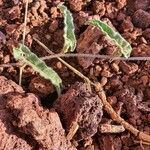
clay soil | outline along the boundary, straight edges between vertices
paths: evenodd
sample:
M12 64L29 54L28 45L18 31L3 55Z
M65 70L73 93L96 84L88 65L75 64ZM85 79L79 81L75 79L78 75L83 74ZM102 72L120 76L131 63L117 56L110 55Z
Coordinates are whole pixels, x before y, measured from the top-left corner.
M23 72L22 85L18 86L19 70L17 66L0 67L0 150L72 150L144 150L150 150L150 145L141 144L138 138L111 119L111 118L104 109L101 100L93 88L90 90L81 78L80 78L60 62L56 59L46 61L47 65L52 67L56 70L63 80L62 95L58 98L54 87L50 82L42 78L30 67L26 66ZM48 55L46 51L33 40L33 36L37 38L46 45L49 49L55 53L59 53L63 46L63 16L56 7L58 3L63 2L73 14L77 44L76 49L74 53L81 53L110 55L114 52L115 47L97 28L84 25L85 21L93 18L103 20L120 33L131 45L133 49L131 56L150 56L150 0L70 0L66 1L54 0L29 0L29 4L26 31L26 45L30 47L32 51L40 57ZM89 58L64 58L68 63L73 66L94 82L100 82L104 89L108 101L117 113L129 123L139 130L150 135L150 61L132 61L108 60ZM11 50L22 41L24 22L25 0L0 0L0 64L5 64L16 63ZM74 124L78 124L78 129L75 135L70 139L67 135Z

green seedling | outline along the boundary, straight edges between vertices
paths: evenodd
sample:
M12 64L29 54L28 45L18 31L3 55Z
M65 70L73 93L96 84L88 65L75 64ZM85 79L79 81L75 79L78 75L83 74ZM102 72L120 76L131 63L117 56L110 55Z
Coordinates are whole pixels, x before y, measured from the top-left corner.
M92 19L94 20L90 20L85 23L88 25L90 25L98 27L105 35L117 45L119 51L118 53L122 55L126 58L130 57L131 51L132 51L132 47L131 47L130 43L127 42L120 34L105 23L100 20L98 20Z
M62 53L73 52L75 50L76 46L76 39L74 31L75 29L73 21L73 18L71 13L67 8L67 7L61 4L59 5L58 6L58 7L61 13L63 14L64 18L64 36L63 34L64 38L64 45L62 51Z
M26 64L30 66L43 77L46 79L50 80L53 85L54 85L57 91L58 95L62 94L61 93L61 87L62 81L58 74L50 67L47 66L44 61L43 61L39 58L33 53L32 53L28 47L22 44L20 44L18 48L14 48L13 51L14 58L17 60L19 60Z

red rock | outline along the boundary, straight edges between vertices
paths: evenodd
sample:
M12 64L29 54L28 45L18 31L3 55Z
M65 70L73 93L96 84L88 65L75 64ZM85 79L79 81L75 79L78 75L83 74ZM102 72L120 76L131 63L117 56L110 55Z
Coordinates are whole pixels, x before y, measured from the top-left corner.
M7 100L6 95L16 92L21 93L23 93L23 91L21 87L16 84L12 81L11 80L7 80L5 77L1 76L0 77L0 130L1 128L0 135L0 149L5 150L3 149L8 149L25 150L31 150L33 147L29 144L27 143L30 142L23 139L22 140L23 134L14 131L14 128L12 124L14 119L7 109L6 106L8 99Z
M75 84L71 86L69 90L58 99L54 105L54 107L59 114L62 118L63 125L64 125L67 131L69 131L71 126L75 121L79 126L79 128L74 138L77 140L87 139L93 136L97 131L98 125L101 120L103 112L102 109L102 105L101 101L98 96L92 93L87 89L86 84L85 84L77 82Z
M121 63L120 61L120 67L123 71L124 72L127 74L132 74L136 72L137 70L138 72L138 65L137 65L134 63L127 63L122 61Z
M29 85L29 89L31 93L32 92L36 94L41 97L44 97L48 95L49 94L54 92L54 88L52 84L50 84L52 83L44 79L39 77L36 77L32 79Z
M119 139L121 138L114 138L113 136L107 135L101 135L98 139L98 140L100 144L100 148L103 150L115 150L113 149L117 150L121 150L122 144L121 140Z
M72 10L77 12L82 10L81 9L91 0L69 0L68 3L69 1L70 9Z
M134 13L136 11L140 9L144 10L148 10L147 9L150 5L150 1L148 0L127 0L127 4L128 10L130 13Z
M150 13L147 12L140 9L138 10L134 13L134 14L132 18L133 20L134 25L140 28L144 29L150 26Z
M103 35L102 34L100 30L98 28L89 26L80 36L79 40L77 42L77 51L78 53L93 54L98 54L103 47L103 45L98 43L99 38ZM95 58L90 58L78 57L78 61L80 65L84 68L87 68L93 63L94 59Z
M74 150L76 149L72 147L70 142L66 140L64 129L63 129L58 115L55 111L54 109L48 110L44 110L41 106L37 97L33 94L29 94L25 95L22 95L8 96L9 102L7 103L7 107L13 116L14 118L14 125L18 127L19 128L21 132L25 133L27 135L32 136L34 140L36 140L39 145L40 148L43 149L66 150L64 149L70 150Z
M145 31L143 32L143 36L146 37L144 38L150 40L150 28L149 28L145 29Z
M148 56L146 57L150 56L150 46L147 44L141 44L137 46L138 47L133 48L132 54L135 56L140 57L138 56L144 57Z

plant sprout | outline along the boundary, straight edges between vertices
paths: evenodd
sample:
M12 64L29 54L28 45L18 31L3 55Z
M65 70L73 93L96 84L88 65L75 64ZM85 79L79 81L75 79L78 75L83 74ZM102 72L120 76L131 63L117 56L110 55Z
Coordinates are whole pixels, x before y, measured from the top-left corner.
M90 20L86 22L86 24L98 27L105 35L117 45L119 51L118 52L126 58L130 57L131 51L132 51L132 47L131 47L130 43L127 42L120 34L105 23L100 20L92 19L94 20Z

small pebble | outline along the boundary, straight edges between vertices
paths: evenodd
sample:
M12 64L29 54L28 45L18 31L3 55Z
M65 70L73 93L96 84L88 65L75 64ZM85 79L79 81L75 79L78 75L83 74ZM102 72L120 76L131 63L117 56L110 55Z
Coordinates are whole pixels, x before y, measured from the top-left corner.
M51 36L47 34L46 36L45 34L46 39L50 40L51 38Z
M57 62L56 65L58 69L62 69L62 63L61 62Z
M101 82L101 83L102 86L106 85L107 81L108 81L106 77L102 77Z
M119 67L116 63L112 63L114 64L111 64L112 69L116 72L119 72Z

